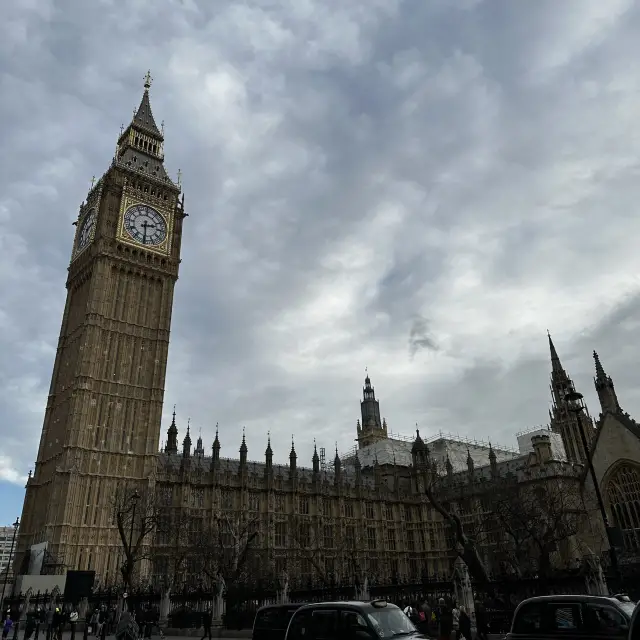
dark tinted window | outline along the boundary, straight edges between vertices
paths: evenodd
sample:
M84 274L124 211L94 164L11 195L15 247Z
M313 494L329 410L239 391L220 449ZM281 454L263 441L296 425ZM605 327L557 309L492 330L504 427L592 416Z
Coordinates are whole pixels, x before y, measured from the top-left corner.
M581 629L581 611L579 603L556 604L551 602L548 606L549 623L552 631L575 631Z
M260 629L277 629L282 630L287 628L288 623L296 609L296 608L277 607L263 610L258 613L255 622L254 627Z
M627 636L628 627L627 622L622 613L611 607L605 605L585 604L584 617L585 626L590 632L600 635L623 636Z
M338 613L336 610L321 609L313 611L312 615L313 635L314 640L334 640L338 633Z
M294 614L287 632L286 639L289 640L310 640L314 637L311 632L312 627L311 616L311 611L299 611Z
M534 602L523 605L518 612L513 624L513 633L522 634L540 633L543 627L544 605L538 602Z

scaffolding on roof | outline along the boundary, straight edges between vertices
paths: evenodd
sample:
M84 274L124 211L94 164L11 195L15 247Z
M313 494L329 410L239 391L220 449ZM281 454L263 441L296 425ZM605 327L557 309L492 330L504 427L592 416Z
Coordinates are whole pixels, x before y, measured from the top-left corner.
M537 426L526 428L521 431L516 433L516 438L536 431L545 430L551 430L549 426L547 425L540 425L538 426Z

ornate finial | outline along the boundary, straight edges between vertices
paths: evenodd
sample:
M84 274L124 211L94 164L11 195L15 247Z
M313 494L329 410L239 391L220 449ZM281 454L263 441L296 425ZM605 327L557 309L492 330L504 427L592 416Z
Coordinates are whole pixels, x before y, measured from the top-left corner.
M189 434L190 430L190 418L188 418L187 430L187 434Z
M219 426L218 422L216 422L216 435L218 435L218 432Z
M145 81L144 85L145 91L149 89L153 80L152 76L151 78L150 70L148 70L147 74L146 74L144 79Z
M137 113L137 110L134 106L133 113L133 117L135 120L135 117Z
M178 170L177 179L177 186L180 187L181 187L182 179L182 173L181 169Z
M96 179L94 174L94 176L92 176L91 183L91 188L93 188L95 184Z
M270 431L268 431L268 444L270 444Z
M120 131L120 135L122 135L124 130L124 124L121 124Z
M365 366L365 374L369 373L368 372L368 368L369 367Z
M164 127L165 125L164 120L162 120L161 125L161 132L164 136Z

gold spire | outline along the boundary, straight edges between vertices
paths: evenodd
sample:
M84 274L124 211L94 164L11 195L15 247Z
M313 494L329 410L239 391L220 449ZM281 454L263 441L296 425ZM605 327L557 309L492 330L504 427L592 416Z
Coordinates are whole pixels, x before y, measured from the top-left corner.
M151 77L150 70L148 70L147 74L146 74L144 79L145 81L144 85L145 91L149 89L153 81L153 78Z

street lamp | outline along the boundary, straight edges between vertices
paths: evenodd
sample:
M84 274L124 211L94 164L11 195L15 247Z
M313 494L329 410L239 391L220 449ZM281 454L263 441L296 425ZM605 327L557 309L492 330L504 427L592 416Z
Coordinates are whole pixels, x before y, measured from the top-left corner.
M12 559L15 542L15 540L20 522L18 517L13 525L14 529L8 563L5 569L5 573L4 577L2 593L2 605L4 606L5 595L8 576L10 565Z
M619 567L615 542L615 537L616 529L610 525L607 513L601 492L599 484L592 461L581 415L583 407L581 403L583 395L576 391L571 391L564 398L569 402L574 403L570 410L575 414L578 424L578 428L587 464L591 475L598 504L602 519L606 530L609 547L609 553L612 569L616 578L619 579Z

